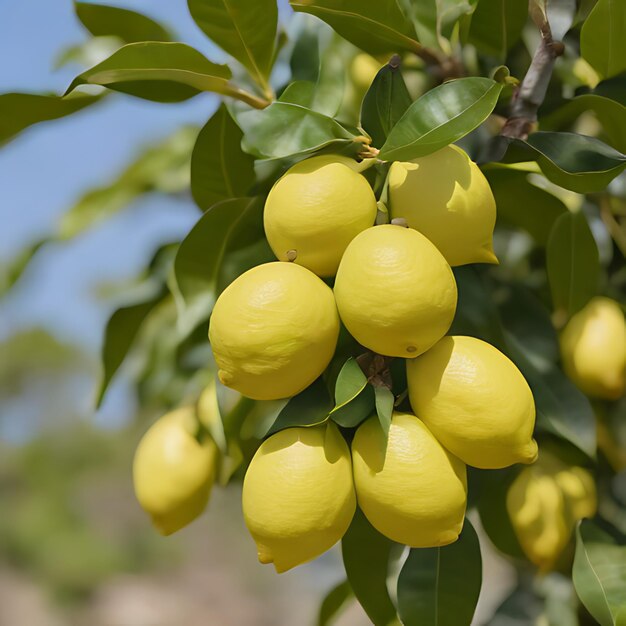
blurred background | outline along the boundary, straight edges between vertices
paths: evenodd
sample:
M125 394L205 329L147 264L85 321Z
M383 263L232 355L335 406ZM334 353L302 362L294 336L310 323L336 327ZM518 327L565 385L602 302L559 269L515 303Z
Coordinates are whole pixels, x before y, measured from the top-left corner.
M158 536L133 498L131 479L132 454L141 435L158 414L153 406L138 401L134 383L147 364L132 356L120 369L97 412L93 407L101 374L99 356L107 319L140 287L147 260L167 254L167 244L182 239L201 213L187 193L190 152L197 132L219 105L213 94L202 94L182 104L163 105L115 94L69 117L30 128L0 151L0 478L0 626L93 625L97 626L284 625L314 624L321 598L344 577L337 548L321 558L280 576L257 563L254 544L245 531L241 515L239 485L214 491L207 514L169 539ZM94 64L102 51L83 45L91 38L76 18L71 0L0 0L0 92L63 92L82 67ZM178 40L192 45L215 62L226 60L193 23L183 0L108 0L109 4L129 7L168 25ZM494 609L516 584L514 570L483 541L484 583L476 624L489 622ZM354 603L336 622L345 626L370 623ZM14 286L8 289L35 248L37 252ZM282 16L290 9L281 1Z

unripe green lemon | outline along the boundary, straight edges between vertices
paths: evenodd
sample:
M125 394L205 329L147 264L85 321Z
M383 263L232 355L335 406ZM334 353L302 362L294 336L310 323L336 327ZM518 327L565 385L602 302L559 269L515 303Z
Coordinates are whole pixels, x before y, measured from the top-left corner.
M561 334L560 340L563 368L572 381L585 393L594 397L610 399L617 399L624 393L626 377L626 326L623 313L618 303L611 299L603 297L595 297L583 309L573 316Z
M344 253L336 278L334 292L341 319L352 336L364 346L382 355L412 358L424 352L440 339L448 329L454 317L457 300L456 283L449 265L431 242L415 230L396 225L387 224L370 228L355 237Z
M393 413L386 452L384 435L376 418L369 419L357 430L352 445L354 477L359 506L371 524L389 539L413 547L429 547L442 546L456 541L463 525L467 497L466 467L460 460L445 450L421 420L411 414Z
M144 510L150 514L155 527L162 535L169 535L187 525L202 513L207 504L216 473L217 449L213 441L208 436L200 443L195 436L198 424L192 408L182 408L165 415L153 424L140 441L135 454L133 466L134 487L137 499Z
M323 281L307 269L292 263L272 262L255 267L240 276L219 295L210 320L209 337L218 369L218 377L222 383L253 399L268 400L293 396L309 386L325 369L333 355L339 334L339 319L332 291Z
M276 571L280 573L313 559L332 547L345 533L351 522L356 506L349 448L334 423L325 425L305 428L291 428L280 431L263 442L253 458L244 478L242 501L245 522L257 545L258 556L260 563L273 563Z
M489 184L479 168L462 149L454 145L449 145L436 152L409 162L393 162L389 174L389 206L391 218L405 218L410 227L420 231L439 249L450 265L455 266L471 263L498 263L493 251L492 240L496 217L496 204Z
M505 355L489 344L473 337L446 336L421 357L407 361L407 373L409 396L412 408L445 447L470 466L486 469L502 468L515 463L532 463L537 457L537 445L532 436L535 420L535 406L532 392L520 371Z
M264 211L264 226L268 242L279 260L292 260L321 276L334 276L346 247L357 234L374 224L377 211L376 199L368 181L356 170L359 166L355 160L335 155L322 155L303 160L292 167L275 183L268 196Z
M576 523L581 519L594 516L597 508L596 488L591 473L580 467L571 467L546 452L542 452L534 465L523 469L511 485L507 494L506 505L513 528L521 546L528 558L543 571L551 570L569 540Z

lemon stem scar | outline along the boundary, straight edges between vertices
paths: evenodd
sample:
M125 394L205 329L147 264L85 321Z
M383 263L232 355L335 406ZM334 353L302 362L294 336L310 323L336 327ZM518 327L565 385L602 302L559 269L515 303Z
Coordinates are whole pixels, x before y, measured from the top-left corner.
M297 250L293 249L289 249L286 253L287 260L290 262L294 262L297 258Z

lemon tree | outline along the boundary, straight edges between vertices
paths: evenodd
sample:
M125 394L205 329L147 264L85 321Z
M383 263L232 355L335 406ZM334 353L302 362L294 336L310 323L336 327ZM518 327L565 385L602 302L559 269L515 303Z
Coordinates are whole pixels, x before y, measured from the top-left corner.
M243 515L259 560L281 573L307 563L340 543L346 578L320 599L319 625L329 624L355 599L374 625L465 626L477 623L623 626L626 616L626 324L626 64L626 10L618 0L289 0L188 0L189 15L214 45L214 59L175 39L167 27L133 10L75 1L76 16L93 38L64 56L84 66L63 94L0 94L0 141L10 141L30 126L75 114L117 93L173 106L207 92L213 112L202 129L186 128L140 155L116 181L87 193L62 218L59 230L21 254L2 276L2 290L10 290L33 255L49 241L67 241L148 193L190 194L198 207L198 220L184 239L163 247L146 264L146 281L106 325L98 403L128 355L143 355L135 379L139 400L158 417L138 444L133 471L136 497L160 534L177 532L209 511L211 490L241 481ZM519 572L517 585L489 609L476 608L480 594L493 599L489 566L495 552Z

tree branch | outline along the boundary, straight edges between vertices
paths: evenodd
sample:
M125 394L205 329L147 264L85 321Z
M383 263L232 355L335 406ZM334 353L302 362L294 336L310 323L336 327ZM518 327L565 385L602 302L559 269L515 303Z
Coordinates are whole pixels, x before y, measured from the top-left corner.
M556 59L563 54L564 46L562 42L554 41L547 21L540 28L542 37L541 42L534 54L531 64L511 103L511 112L501 132L502 136L513 138L526 139L537 120L537 112L545 97L551 78Z

